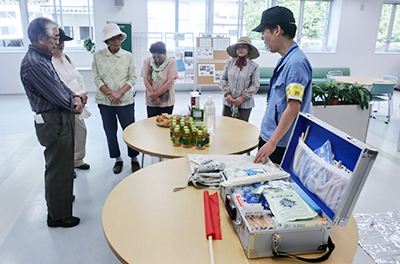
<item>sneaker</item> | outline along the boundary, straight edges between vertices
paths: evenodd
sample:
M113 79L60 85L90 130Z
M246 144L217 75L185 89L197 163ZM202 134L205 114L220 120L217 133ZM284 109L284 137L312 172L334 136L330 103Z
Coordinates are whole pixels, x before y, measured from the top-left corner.
M80 220L78 217L71 216L71 217L63 219L56 221L52 220L50 216L48 215L47 221L47 225L50 227L65 227L67 228L75 226L79 224Z

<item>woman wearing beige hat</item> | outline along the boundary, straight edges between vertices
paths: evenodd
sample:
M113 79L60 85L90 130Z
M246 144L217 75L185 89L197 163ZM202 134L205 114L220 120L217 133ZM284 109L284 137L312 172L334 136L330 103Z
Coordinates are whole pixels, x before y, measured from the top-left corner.
M136 83L136 74L133 54L121 48L121 43L126 39L127 35L121 31L118 25L114 23L110 23L104 27L103 31L104 37L103 41L109 46L104 49L96 51L93 58L92 67L93 78L97 89L95 100L98 105L102 119L108 145L110 158L115 158L115 164L112 171L117 174L121 172L123 166L123 162L117 138L118 120L123 130L134 121L134 96L132 88ZM137 157L140 153L128 147L128 156L131 157L132 173L140 169Z
M223 104L223 116L231 116L248 122L251 111L255 105L253 95L259 90L259 65L252 60L260 56L256 47L251 44L250 38L246 37L241 37L236 44L232 45L227 48L227 52L232 58L228 59L224 68L219 86L224 93Z

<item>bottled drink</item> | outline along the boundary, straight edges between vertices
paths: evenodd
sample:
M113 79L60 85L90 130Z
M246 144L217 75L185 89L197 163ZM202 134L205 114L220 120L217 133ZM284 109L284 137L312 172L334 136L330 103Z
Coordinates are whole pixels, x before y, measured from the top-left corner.
M176 119L174 122L174 119L171 123L170 130L170 137L172 141L173 134L176 124Z
M172 142L174 147L182 146L181 145L181 135L179 126L176 126L173 134Z
M192 147L191 140L191 134L188 128L187 129L186 128L182 137L183 139L182 144L184 148L190 148Z
M210 134L208 132L207 128L203 128L203 131L205 139L205 147L209 147L210 139Z
M202 130L199 130L197 134L196 141L196 149L202 150L200 149L205 149L205 142L203 132Z
M209 96L209 98L207 102L205 103L204 108L204 122L207 128L209 133L214 133L215 129L216 110L215 104L214 103L211 98L211 96Z
M196 146L197 130L198 129L194 126L192 126L191 138L192 140L192 146Z

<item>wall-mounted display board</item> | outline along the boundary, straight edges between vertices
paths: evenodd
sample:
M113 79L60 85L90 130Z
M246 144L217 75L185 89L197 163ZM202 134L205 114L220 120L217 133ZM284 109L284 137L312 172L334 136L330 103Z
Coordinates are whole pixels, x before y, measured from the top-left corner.
M178 78L175 82L175 90L193 90L195 84L194 55L194 34L181 32L177 33L171 32L172 33L167 32L165 35L165 43L167 47L168 55L175 58L177 64L178 72Z
M197 85L218 85L219 81L227 59L231 58L226 51L226 49L230 44L230 38L220 37L196 37L196 75Z
M122 32L126 33L127 37L121 44L121 48L127 51L132 52L132 24L130 21L129 23L117 22L107 21L108 25L110 23L116 23L120 28Z

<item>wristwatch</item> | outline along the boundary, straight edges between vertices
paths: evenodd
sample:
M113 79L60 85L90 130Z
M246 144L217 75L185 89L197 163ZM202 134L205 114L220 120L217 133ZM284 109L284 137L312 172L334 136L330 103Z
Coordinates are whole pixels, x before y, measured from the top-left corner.
M83 99L81 95L76 95L72 96L74 98L79 97L80 98L82 103L83 103Z

